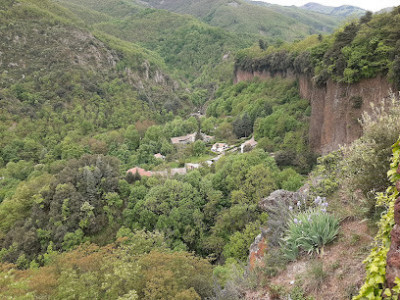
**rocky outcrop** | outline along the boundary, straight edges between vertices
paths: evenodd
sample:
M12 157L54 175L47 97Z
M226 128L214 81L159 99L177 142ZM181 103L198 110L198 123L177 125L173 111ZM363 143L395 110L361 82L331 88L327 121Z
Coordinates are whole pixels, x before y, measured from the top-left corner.
M256 266L260 266L260 268L263 264L263 258L265 254L265 252L267 248L267 242L266 238L262 231L262 233L257 236L252 244L251 244L249 252L249 265L251 269L255 268Z
M362 130L358 121L364 111L371 111L371 104L377 106L381 105L382 99L388 98L391 90L392 86L385 77L379 77L368 79L364 79L352 84L337 83L332 80L328 80L325 86L319 87L315 84L311 77L306 75L294 76L291 72L272 74L266 71L260 72L246 72L238 69L235 74L235 82L239 82L245 80L250 80L256 77L263 79L267 79L277 76L288 78L299 81L299 92L302 97L309 100L311 105L311 112L309 132L309 138L310 144L313 150L319 153L324 154L338 149L340 145L348 144L361 136Z
M289 215L288 212L289 209L298 205L298 203L304 203L306 196L303 192L294 192L283 190L276 190L258 203L259 208L268 214L268 220L265 228L261 228L261 233L255 239L250 248L249 255L249 264L251 269L257 266L262 266L265 252L268 246L277 246L284 232L286 221Z
M258 204L260 209L268 214L267 229L262 231L263 235L268 237L268 243L273 246L279 245L280 240L285 229L287 219L289 215L288 212L292 207L292 209L296 208L298 203L303 204L307 196L301 192L294 192L283 190L276 190L267 197L261 200Z

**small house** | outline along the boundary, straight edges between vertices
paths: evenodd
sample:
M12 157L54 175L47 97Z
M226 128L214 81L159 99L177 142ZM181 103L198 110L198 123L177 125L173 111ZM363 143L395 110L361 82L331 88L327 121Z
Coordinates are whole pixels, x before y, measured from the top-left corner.
M156 153L158 154L154 154L154 156L156 159L160 159L165 160L166 157L160 153Z
M229 147L229 145L225 143L216 143L212 146L211 151L217 153L221 153L228 149Z
M201 165L197 163L186 163L185 166L187 170L192 170L197 169L201 167Z
M195 141L196 133L192 133L184 136L175 137L171 138L171 143L174 144L189 144L194 142Z
M152 176L152 172L151 171L147 171L144 169L137 167L135 167L130 169L126 172L129 173L134 174L132 175L139 174L142 178L143 176L147 177L151 177Z

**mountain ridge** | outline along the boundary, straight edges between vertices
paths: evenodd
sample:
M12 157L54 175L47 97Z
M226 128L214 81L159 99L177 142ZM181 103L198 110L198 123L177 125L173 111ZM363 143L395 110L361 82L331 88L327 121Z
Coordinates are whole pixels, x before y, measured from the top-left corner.
M317 13L312 13L312 16L303 14L301 9L281 6L271 6L265 3L242 0L237 0L233 1L227 0L209 1L211 0L194 1L172 0L144 0L139 3L144 2L151 7L159 9L163 9L179 13L190 14L211 25L222 28L226 30L244 34L251 34L256 37L273 38L281 38L284 40L292 40L304 37L309 34L315 33L332 32L335 27L340 23L342 19L335 16L329 16Z
M362 9L362 8L350 5L344 5L336 7L330 6L321 5L321 4L314 2L310 2L302 6L299 6L299 8L306 10L320 13L333 16L349 17L350 16L359 17L366 13L366 10Z

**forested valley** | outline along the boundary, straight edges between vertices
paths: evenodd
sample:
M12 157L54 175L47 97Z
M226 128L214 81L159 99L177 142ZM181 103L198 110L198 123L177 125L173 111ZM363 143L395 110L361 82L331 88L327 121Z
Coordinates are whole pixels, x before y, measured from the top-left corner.
M156 1L98 0L1 0L0 9L0 299L288 299L397 299L400 279L386 280L386 262L394 220L399 149L400 111L398 96L400 68L400 7L376 14L350 6L336 15L293 7L271 6L245 1ZM393 89L380 105L369 108L361 95L349 95L354 126L361 127L358 138L345 145L333 145L335 151L323 153L313 146L310 136L318 111L302 92L302 77L309 79L317 89L328 90L330 85L355 85L374 78L384 78Z

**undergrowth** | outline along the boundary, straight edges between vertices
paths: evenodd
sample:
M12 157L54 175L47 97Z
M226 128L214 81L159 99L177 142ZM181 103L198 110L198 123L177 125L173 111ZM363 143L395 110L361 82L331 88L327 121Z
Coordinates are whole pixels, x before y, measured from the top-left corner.
M392 292L385 290L386 261L388 251L389 251L391 241L390 236L391 231L394 225L394 202L398 196L398 192L394 185L392 185L383 193L379 193L376 198L378 207L386 207L386 212L382 216L378 224L378 232L375 238L375 246L365 261L367 274L364 285L361 287L359 295L353 298L353 300L372 299L382 299L382 294L384 290L387 296L392 296ZM388 172L388 177L393 184L398 180L400 179L400 175L395 172L400 161L400 145L398 140L393 147L393 152L391 168ZM399 285L396 285L394 292L398 293Z

